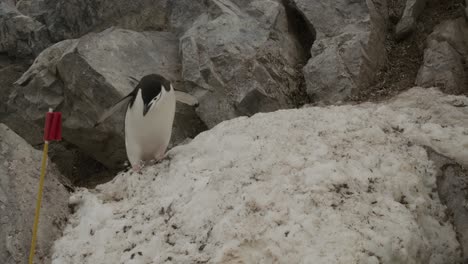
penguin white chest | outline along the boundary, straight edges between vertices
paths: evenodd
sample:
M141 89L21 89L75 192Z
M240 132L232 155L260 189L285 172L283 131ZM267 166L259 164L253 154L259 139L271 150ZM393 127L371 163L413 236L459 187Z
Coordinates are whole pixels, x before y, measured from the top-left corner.
M128 106L125 118L125 140L128 159L133 166L141 161L144 161L162 158L169 143L171 135L175 112L175 93L171 87L170 91L161 91L161 98L151 106L145 115L143 114L144 110L144 103L142 99L141 91L138 91L132 106Z

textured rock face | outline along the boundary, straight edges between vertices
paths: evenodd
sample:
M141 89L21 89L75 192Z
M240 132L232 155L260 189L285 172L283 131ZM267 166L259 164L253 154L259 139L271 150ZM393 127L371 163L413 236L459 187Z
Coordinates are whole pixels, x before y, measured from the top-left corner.
M12 55L26 57L35 57L43 50L55 42L67 39L78 38L90 32L98 32L113 26L140 31L163 30L167 27L167 0L146 0L133 2L108 0L104 1L86 0L21 0L19 1L1 1L0 7L0 52L7 52Z
M409 35L415 28L417 19L424 9L426 4L426 0L406 0L406 5L402 16L396 27L395 32L397 39L402 39Z
M464 63L468 58L468 25L463 17L455 20L447 20L435 27L434 31L428 36L427 43L427 47L424 53L424 61L418 73L416 80L416 84L425 87L438 86L446 92L457 94L468 91L467 84L466 73Z
M175 138L179 139L201 130L204 125L212 127L220 122L234 117L296 106L298 101L308 101L304 86L304 77L309 97L326 102L335 102L345 99L356 89L369 84L385 59L385 51L383 47L384 29L383 5L378 1L356 2L338 1L335 5L327 2L254 0L250 1L167 1L145 0L132 7L125 1L74 1L46 0L35 3L24 0L16 4L22 12L42 21L53 40L80 36L91 31L98 31L112 25L136 30L169 29L175 34L147 32L139 33L127 30L113 29L63 41L46 50L18 83L24 87L17 90L10 100L27 120L42 120L43 112L50 107L59 107L66 115L65 138L108 166L113 166L121 160L124 152L120 145L122 118L112 119L98 131L90 130L89 126L100 111L128 91L131 86L128 76L137 77L149 72L158 72L173 80L178 87L197 97L200 103L195 113L191 109L182 110L185 120L192 119L191 125L176 124ZM106 142L105 147L97 148L95 142ZM91 135L92 140L83 140L83 134ZM317 36L317 41L310 47Z
M181 30L180 48L182 67L182 79L188 87L192 86L191 93L200 98L200 105L196 111L209 128L224 120L241 115L251 115L257 112L265 112L293 106L292 94L298 90L300 74L297 68L297 64L304 61L305 51L293 34L288 29L288 22L284 7L276 1L216 1L210 1L207 5L195 4L194 8L188 8L186 0L174 3L171 21L175 30Z
M167 9L166 11L167 0L145 0L132 2L124 0L106 0L102 1L90 0L44 0L46 6L48 10L48 14L44 17L45 23L49 31L52 38L56 41L66 39L79 37L91 31L95 32L103 30L113 26L140 31L145 30L163 30L166 26L166 21Z
M45 15L47 11L46 6L46 0L13 0L13 2L16 2L16 8L23 14L29 16L33 18L39 18Z
M460 93L462 88L464 90L465 76L461 55L447 42L430 41L428 47L424 53L424 64L420 69L416 80L416 84L425 87L438 86L448 93Z
M17 81L19 85L10 98L10 102L26 120L42 122L44 112L50 107L62 111L64 118L64 138L69 142L81 148L88 154L109 167L119 166L126 156L123 141L123 133L124 107L107 121L95 130L93 126L97 118L105 108L109 107L133 89L134 85L129 77L138 79L147 74L157 72L172 80L178 80L180 68L178 56L178 39L170 33L158 32L149 32L141 33L120 29L110 29L99 33L86 35L80 39L68 40L57 43L41 53L29 70ZM192 108L179 108L174 131L175 138L180 140L199 132L202 124L198 122ZM193 122L185 122L188 115Z
M41 151L35 150L5 125L0 124L0 213L1 217L0 226L0 259L4 264L26 263L29 256L31 237L39 178L39 172L42 155ZM40 219L35 263L50 263L50 250L54 240L61 235L61 231L65 224L68 213L68 193L58 180L61 176L53 164L49 163L45 183Z
M0 53L6 53L12 56L22 57L35 56L45 48L50 45L49 36L46 27L36 20L19 12L14 5L7 2L0 2Z
M27 70L26 66L20 63L12 63L5 66L1 65L0 68L0 121L3 114L7 113L8 111L7 103L10 93L13 89L13 83Z
M224 1L193 2L175 1L169 7L171 11L171 28L179 37L166 33L136 32L119 29L113 29L58 43L43 52L28 71L17 83L24 87L16 90L10 102L28 120L42 120L44 111L49 107L58 108L65 113L65 138L108 166L113 166L120 161L124 151L121 139L122 118L111 119L100 131L90 130L90 126L102 109L130 90L131 84L128 77L138 77L150 72L159 72L175 82L177 87L198 97L200 104L196 113L191 109L180 105L178 109L181 122L176 119L174 139L178 141L194 135L205 128L205 124L211 127L224 120L241 115L251 115L257 112L266 112L294 106L301 79L298 63L305 63L307 52L290 29L286 12L283 6L275 1L262 0L243 3ZM83 21L72 21L72 15L66 22L51 24L46 21L50 34L59 38L79 35L87 31ZM110 18L121 7L117 5L110 11L95 14L100 19L92 19L88 27L97 30L102 19L102 28L108 23L114 24ZM26 1L22 9L34 14L39 7L29 7ZM145 29L136 21L122 26ZM54 14L48 14L51 20L60 21ZM83 140L83 134L90 135L91 140ZM104 142L102 149L97 147L96 142ZM57 5L57 10L71 4ZM50 0L43 5L50 7ZM159 8L157 12L163 12L164 8ZM157 18L162 16L152 13ZM122 117L123 112L116 115Z
M303 69L304 76L307 86L307 92L313 99L327 103L333 103L344 100L362 87L370 85L379 69L383 66L386 58L384 43L386 31L385 20L386 6L385 1L355 1L351 2L342 0L332 2L323 0L319 1L294 0L298 8L315 28L317 36L311 50L311 58Z

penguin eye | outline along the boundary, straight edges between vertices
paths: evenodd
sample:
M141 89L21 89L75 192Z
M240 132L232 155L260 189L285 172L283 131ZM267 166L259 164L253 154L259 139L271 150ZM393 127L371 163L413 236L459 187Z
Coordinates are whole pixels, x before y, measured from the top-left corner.
M161 95L161 93L159 94L151 100L150 104L152 104L156 102L160 99Z

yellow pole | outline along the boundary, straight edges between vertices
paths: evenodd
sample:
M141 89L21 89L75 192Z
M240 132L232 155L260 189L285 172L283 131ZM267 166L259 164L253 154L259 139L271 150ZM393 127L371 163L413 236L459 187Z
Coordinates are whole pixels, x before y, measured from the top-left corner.
M45 141L43 152L42 160L42 164L40 177L39 188L37 199L35 215L33 229L31 246L29 258L29 264L33 264L37 235L38 224L41 205L44 182L46 170L47 158L48 148L49 142Z

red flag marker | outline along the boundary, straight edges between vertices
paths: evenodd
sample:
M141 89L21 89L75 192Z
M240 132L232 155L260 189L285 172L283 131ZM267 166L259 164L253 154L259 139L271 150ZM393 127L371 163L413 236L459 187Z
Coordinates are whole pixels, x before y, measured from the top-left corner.
M38 195L36 203L36 208L33 227L32 234L32 238L29 259L29 264L33 264L34 259L38 228L40 211L44 184L46 171L48 148L50 141L58 141L62 139L61 136L62 129L61 124L62 124L60 112L54 112L50 108L49 111L46 115L44 133L44 147L42 161L41 172L39 182L39 188Z
M44 141L57 141L61 140L61 133L62 129L61 122L61 112L48 112L46 115L45 123L44 136Z

